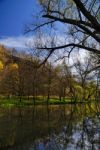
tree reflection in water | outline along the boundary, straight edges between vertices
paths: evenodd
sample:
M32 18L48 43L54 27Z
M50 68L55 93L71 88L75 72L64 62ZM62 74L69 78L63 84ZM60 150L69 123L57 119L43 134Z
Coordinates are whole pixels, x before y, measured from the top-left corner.
M81 104L52 106L39 106L24 108L9 109L9 111L2 109L0 109L1 114L0 119L0 150L99 150L100 148L100 115L100 108L99 104L94 103L96 104Z
M80 109L81 111L79 112L82 118L79 119L81 119L78 123L74 124L73 124L72 120L75 115L75 113L79 113L78 112L79 106L75 105L74 107L72 106L71 110L70 117L67 121L67 125L63 127L63 131L62 132L58 134L53 134L52 137L51 135L47 141L37 141L37 143L35 143L36 147L32 149L37 150L99 150L100 148L100 114L98 111L98 109L96 110L93 109L89 103L88 106L88 111L89 111L94 114L92 115L94 116L89 116L87 117L86 115L88 114L87 110L86 105L81 106L81 107L85 107L85 115L84 117L82 113L83 111L84 110ZM63 112L64 114L65 119L66 119L65 114L67 113L65 113L65 109L63 109L64 111L61 111L61 113ZM65 108L64 106L63 108ZM77 121L77 118L76 119ZM78 114L76 116L77 116Z

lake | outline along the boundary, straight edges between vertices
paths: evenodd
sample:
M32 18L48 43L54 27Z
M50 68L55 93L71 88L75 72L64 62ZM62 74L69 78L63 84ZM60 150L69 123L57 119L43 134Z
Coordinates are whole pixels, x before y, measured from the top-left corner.
M32 106L21 108L23 107L2 108L0 108L0 150L99 150L100 148L100 140L99 142L100 136L100 104L98 103L91 103L87 104L80 104L52 105L48 106L44 105Z

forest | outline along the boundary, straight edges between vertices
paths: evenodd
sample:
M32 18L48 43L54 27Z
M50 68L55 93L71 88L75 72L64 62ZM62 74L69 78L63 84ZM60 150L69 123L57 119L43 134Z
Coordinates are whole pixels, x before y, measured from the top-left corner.
M56 103L79 102L83 102L98 101L100 96L100 92L99 77L100 71L98 70L95 71L91 73L90 70L92 69L93 65L93 58L91 53L91 57L89 57L85 58L85 62L81 62L78 58L77 61L72 65L68 65L64 59L60 64L53 65L52 62L48 62L48 61L43 65L39 67L39 65L41 61L40 59L35 57L30 54L25 52L21 52L14 49L10 49L3 47L5 46L0 46L0 95L1 99L3 98L10 99L14 99L16 98L21 102L22 99L31 100L31 103L33 100L33 104L38 101L40 100L40 102L44 101L48 103L50 102L52 103Z

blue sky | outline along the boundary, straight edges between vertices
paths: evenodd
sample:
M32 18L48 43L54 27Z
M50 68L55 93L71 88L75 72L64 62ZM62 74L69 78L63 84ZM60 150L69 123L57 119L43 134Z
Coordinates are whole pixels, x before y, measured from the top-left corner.
M29 23L32 19L32 14L35 14L35 9L37 9L36 0L0 0L0 36L16 36L20 35L24 32L24 28L25 24Z
M0 44L4 45L8 47L15 48L19 49L24 50L28 47L25 45L29 42L30 42L35 39L35 35L34 34L29 36L24 35L23 32L24 34L25 25L33 23L34 25L35 21L35 18L31 16L33 15L34 17L39 11L40 13L40 7L38 3L38 0L0 0ZM56 26L59 28L59 31L62 30L63 30L63 26L60 24ZM59 34L59 32L58 33L58 37L62 39L61 41L63 41L64 38L63 35Z
M3 44L10 47L16 47L16 44L19 47L23 45L24 45L24 43L27 39L28 38L23 35L25 29L25 25L30 24L32 22L34 22L34 18L33 20L32 15L35 15L37 10L38 12L39 10L38 0L0 0L0 44Z
M36 16L40 11L40 5L38 3L39 0L0 0L0 44L2 44L8 47L23 48L23 49L27 47L24 45L28 42L27 41L33 38L34 38L34 34L28 38L27 35L24 35L25 25L32 24L36 23L37 19L37 18L31 16ZM60 23L59 26L58 25L56 26L59 27L59 31L64 28L63 27ZM48 29L44 31L46 32L50 31ZM40 20L40 22L44 19ZM53 34L55 34L54 32ZM61 32L60 33L61 35Z

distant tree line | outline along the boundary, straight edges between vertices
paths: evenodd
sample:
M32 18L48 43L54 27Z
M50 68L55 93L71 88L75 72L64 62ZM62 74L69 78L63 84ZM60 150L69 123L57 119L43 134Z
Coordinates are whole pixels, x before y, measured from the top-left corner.
M36 99L40 96L48 102L51 97L55 98L59 98L60 101L67 99L65 98L71 99L75 101L92 100L90 99L98 100L100 97L100 84L99 86L100 78L100 73L98 69L94 74L89 74L88 71L91 67L89 58L83 66L79 60L71 67L66 64L66 61L62 61L62 63L54 66L51 62L47 62L42 66L38 68L37 66L39 65L40 61L41 60L37 59L31 55L26 53L26 54L21 53L17 51L8 49L3 46L0 46L0 94L1 96L5 96L9 98L13 96L14 96L18 97L21 102L22 98L22 97L26 97L28 99L32 98L35 103ZM73 66L76 71L76 73L73 73L72 68Z

